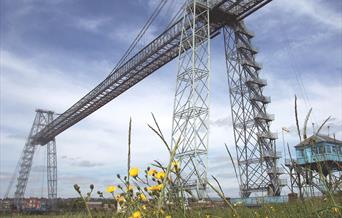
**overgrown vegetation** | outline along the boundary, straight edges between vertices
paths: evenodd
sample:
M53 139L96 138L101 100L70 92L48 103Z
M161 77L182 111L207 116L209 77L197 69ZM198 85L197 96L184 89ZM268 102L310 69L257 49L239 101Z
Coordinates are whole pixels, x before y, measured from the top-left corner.
M278 217L342 217L342 196L332 194L320 198L300 199L284 204L266 204L259 207L248 208L240 204L231 204L221 188L219 181L214 177L216 184L208 184L210 188L214 190L221 199L221 204L208 201L207 203L199 204L195 206L184 201L184 196L191 196L191 194L182 189L178 189L177 183L182 179L179 171L181 168L180 163L174 158L178 147L178 143L172 147L167 143L159 126L153 114L154 126L148 126L162 141L169 153L169 160L165 166L156 160L149 166L142 170L131 166L131 119L129 123L127 175L121 175L117 174L117 178L120 183L109 185L105 191L97 191L97 195L108 203L114 205L112 210L91 210L87 202L91 201L94 189L94 185L90 185L90 191L86 193L82 193L82 188L75 184L74 188L80 196L80 200L77 207L84 209L80 212L59 214L37 215L15 215L15 217L41 217L45 216L52 217L110 217L119 218L127 217L131 218L152 217L161 217L165 218L178 217L187 217L191 218L200 217L206 218L231 217L261 217L265 218ZM113 197L110 201L104 198L104 195Z

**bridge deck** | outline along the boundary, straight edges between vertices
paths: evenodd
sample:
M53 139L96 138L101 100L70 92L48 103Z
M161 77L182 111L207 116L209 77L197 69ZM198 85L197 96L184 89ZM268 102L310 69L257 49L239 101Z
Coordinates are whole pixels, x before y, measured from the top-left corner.
M125 63L110 73L108 77L76 103L54 120L42 130L32 137L31 144L39 144L43 145L47 143L60 133L72 126L124 92L178 56L178 46L180 41L182 24L182 19L174 24L155 39ZM218 34L218 30L224 25L241 20L263 6L272 0L213 0L211 8L211 25L210 23L212 38Z

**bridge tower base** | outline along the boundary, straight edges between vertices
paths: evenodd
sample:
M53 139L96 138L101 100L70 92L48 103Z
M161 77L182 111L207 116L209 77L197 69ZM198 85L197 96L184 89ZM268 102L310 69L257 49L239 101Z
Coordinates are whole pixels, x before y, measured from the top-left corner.
M46 126L53 120L53 116L54 112L38 109L36 111L36 115L28 137L26 142L18 164L18 173L16 189L14 197L16 206L19 210L23 209L23 200L31 169L33 163L33 159L35 151L38 145L32 144L33 136ZM48 208L54 209L56 205L57 193L57 162L56 143L54 139L45 144L47 152L47 176L48 198Z

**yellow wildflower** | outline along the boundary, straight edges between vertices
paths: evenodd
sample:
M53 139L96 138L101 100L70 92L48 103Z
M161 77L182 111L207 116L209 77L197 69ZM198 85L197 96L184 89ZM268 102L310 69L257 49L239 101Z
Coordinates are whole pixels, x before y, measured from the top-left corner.
M164 179L165 175L165 173L161 171L162 172L158 172L155 176L157 179L162 180Z
M116 187L112 185L111 185L107 187L106 190L108 193L113 193L116 189Z
M163 184L160 184L158 185L147 187L147 190L152 191L161 191L163 188L164 187Z
M157 170L153 169L150 169L148 172L149 177L150 176L153 176L158 173Z
M129 175L132 177L137 177L139 173L139 169L135 167L131 168L129 171Z
M133 218L141 218L142 216L140 211L135 211L132 215Z
M147 209L146 205L144 205L141 207L143 210L147 210Z
M171 215L167 215L167 216L164 217L166 218L172 218Z
M124 196L120 195L116 195L115 198L117 202L121 203L125 202L125 200Z
M164 185L163 184L159 184L158 186L157 184L157 187L159 191L163 189L164 187Z
M142 193L137 197L142 201L147 201L147 198L145 194L143 193Z

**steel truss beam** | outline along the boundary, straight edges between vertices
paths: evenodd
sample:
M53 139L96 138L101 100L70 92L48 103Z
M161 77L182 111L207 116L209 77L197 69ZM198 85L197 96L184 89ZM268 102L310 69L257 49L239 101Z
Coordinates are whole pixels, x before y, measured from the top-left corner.
M209 86L210 64L210 35L209 10L208 3L202 1L194 0L188 2L183 20L181 39L179 47L179 61L174 106L172 132L172 148L178 141L179 145L175 158L179 160L181 166L180 175L183 178L177 181L178 190L182 189L192 193L193 197L201 199L205 197L207 180L207 158L209 134Z
M33 162L34 155L37 145L32 144L33 136L44 128L50 123L52 122L54 112L41 110L36 110L36 115L20 159L19 162L19 174L17 178L17 182L15 194L15 202L18 209L22 209L23 200L28 181L28 180ZM57 158L55 138L46 144L47 152L47 176L48 192L49 206L53 208L55 207L55 202L57 198Z
M266 105L270 102L270 98L263 95L263 87L267 85L266 80L260 79L259 74L261 67L255 60L256 49L252 47L251 42L253 34L248 31L242 21L223 27L224 37L226 62L229 88L234 135L240 178L240 189L242 197L248 197L253 192L260 192L267 191L269 195L279 195L281 184L279 179L280 169L276 167L276 162L280 155L276 153L275 139L277 138L276 134L270 132L270 122L275 118L266 112Z
M34 136L33 144L45 144L50 141L59 134L68 128L72 126L127 90L178 56L178 49L182 28L190 28L190 26L183 26L182 18L165 31L149 44L139 51L139 52L126 62L111 72L108 77L80 100ZM226 23L242 19L257 9L271 1L269 0L247 0L239 1L213 0L208 2L210 3L210 17L211 15L210 32L212 37L216 36L219 29Z

